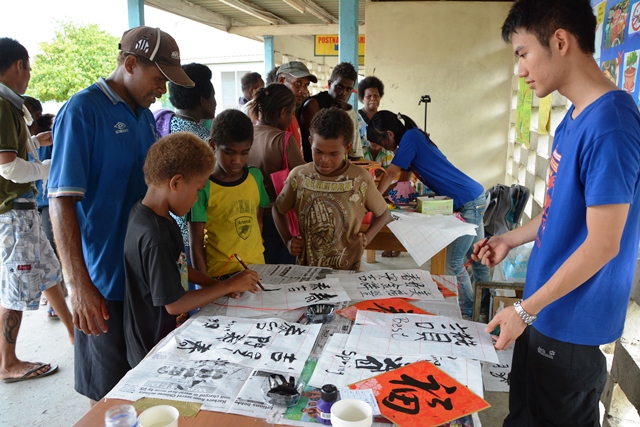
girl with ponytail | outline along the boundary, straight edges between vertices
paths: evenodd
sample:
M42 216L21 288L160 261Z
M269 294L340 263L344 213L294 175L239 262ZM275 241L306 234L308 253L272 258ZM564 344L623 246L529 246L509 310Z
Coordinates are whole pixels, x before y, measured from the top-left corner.
M447 247L446 273L457 277L459 288L459 300L463 316L472 317L474 292L464 264L473 251L473 245L484 238L483 216L487 204L483 186L465 174L453 165L430 139L429 135L420 130L412 119L402 114L383 110L376 113L372 118L372 126L367 127L369 140L395 152L395 156L379 184L379 191L384 194L392 183L393 178L402 170L410 170L426 185L439 196L445 196L453 199L453 207L467 222L478 226L476 236L461 236ZM490 281L489 269L479 262L473 262L474 281Z
M284 159L286 155L289 170L305 163L301 150L294 135L286 130L292 122L295 111L296 101L293 92L283 84L274 83L257 90L252 100L249 112L252 116L257 118L257 123L254 127L254 141L249 154L248 164L259 168L264 177L265 187L272 207L277 195L270 175L284 169ZM296 259L289 252L278 232L271 215L271 209L264 209L262 236L265 248L265 263L270 264L295 264Z

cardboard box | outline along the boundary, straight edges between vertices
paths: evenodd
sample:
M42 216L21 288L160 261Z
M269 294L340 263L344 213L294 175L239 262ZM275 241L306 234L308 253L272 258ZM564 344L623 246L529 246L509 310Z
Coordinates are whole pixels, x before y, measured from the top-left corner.
M451 215L453 212L453 200L445 196L438 196L430 197L424 196L417 198L417 211L423 214L428 215L435 215L439 214L444 215Z
M491 311L492 315L491 318L493 318L498 310L511 306L516 302L521 300L523 298L499 297L492 297L492 307Z

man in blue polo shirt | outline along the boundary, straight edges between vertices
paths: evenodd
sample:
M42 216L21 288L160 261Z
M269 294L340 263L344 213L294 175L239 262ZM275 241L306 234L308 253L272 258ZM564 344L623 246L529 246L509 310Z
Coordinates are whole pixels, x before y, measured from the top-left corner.
M48 188L53 226L66 279L73 290L71 300L74 314L75 334L75 390L96 402L109 392L130 368L126 358L123 318L124 285L123 249L129 211L136 201L144 196L146 189L143 172L143 165L148 150L158 137L154 118L148 107L165 93L167 80L191 88L194 84L181 68L179 49L172 36L156 28L138 27L126 31L122 37L116 70L108 77L73 96L58 113L53 130L54 146Z

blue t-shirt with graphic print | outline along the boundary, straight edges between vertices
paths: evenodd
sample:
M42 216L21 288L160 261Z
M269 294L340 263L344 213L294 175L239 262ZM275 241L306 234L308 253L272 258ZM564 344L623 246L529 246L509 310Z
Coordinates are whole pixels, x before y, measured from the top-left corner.
M584 345L599 345L615 341L622 333L635 268L640 230L640 114L632 98L623 91L614 91L605 94L582 111L575 120L571 117L574 110L572 106L556 130L550 162L549 183L540 226L529 261L524 295L526 299L545 284L549 279L585 240L587 233L587 207L615 204L631 204L618 254L590 279L576 289L541 310L533 327L546 336L565 342Z

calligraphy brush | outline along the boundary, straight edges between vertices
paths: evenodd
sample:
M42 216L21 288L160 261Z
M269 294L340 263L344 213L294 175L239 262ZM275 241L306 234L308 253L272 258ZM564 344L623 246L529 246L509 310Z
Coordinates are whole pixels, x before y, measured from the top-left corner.
M239 254L234 253L233 255L246 270L249 270L249 268L242 260L238 255ZM261 283L259 282L261 281L257 281L257 285L261 288L260 289L264 291L265 289Z
M489 237L485 239L485 240L480 246L478 250L478 252L488 243L491 237ZM474 260L470 258L463 266L465 269L469 267L474 261Z

